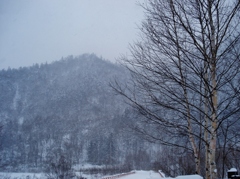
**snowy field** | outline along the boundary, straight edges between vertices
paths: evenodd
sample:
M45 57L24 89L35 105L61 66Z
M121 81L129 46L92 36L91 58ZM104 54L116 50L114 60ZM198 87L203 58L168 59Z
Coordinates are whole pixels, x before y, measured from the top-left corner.
M3 179L47 179L46 175L43 173L0 173L0 178ZM163 178L159 173L152 171L135 171L135 173L127 175L127 176L118 177L118 178L125 179L159 179ZM179 176L173 179L203 179L203 178L197 175L190 175L188 176ZM109 177L107 176L103 177L98 176L94 175L90 176L85 175L84 177L85 177L88 179L105 179ZM115 179L115 177L113 177L109 176L111 179ZM172 179L174 178L170 178L166 177L166 179Z
M123 179L161 179L165 176L162 176L158 173L153 171L137 171L133 174L132 174L125 176L119 178ZM201 176L197 175L189 175L187 176L179 176L175 178L172 178L166 177L166 179L204 179Z

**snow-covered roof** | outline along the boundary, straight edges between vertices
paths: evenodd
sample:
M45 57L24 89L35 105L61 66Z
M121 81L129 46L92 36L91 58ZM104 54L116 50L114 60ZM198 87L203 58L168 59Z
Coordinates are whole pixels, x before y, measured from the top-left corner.
M235 168L231 168L231 169L227 171L229 172L237 172L237 169Z

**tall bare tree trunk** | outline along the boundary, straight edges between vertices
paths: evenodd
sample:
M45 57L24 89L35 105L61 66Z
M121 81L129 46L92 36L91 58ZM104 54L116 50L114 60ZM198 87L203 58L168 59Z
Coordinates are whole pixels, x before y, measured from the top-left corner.
M205 149L205 173L206 179L211 179L210 171L209 154L209 125L208 112L209 114L208 101L207 96L208 94L206 82L208 78L207 62L205 60L204 65L204 96L205 96L204 99L204 133Z
M216 179L217 175L216 176L217 172L215 159L216 157L216 152L217 132L217 122L218 124L217 117L217 92L216 72L216 55L217 51L216 46L216 42L215 37L216 39L215 31L215 27L213 21L213 12L212 6L213 1L209 0L208 1L208 9L210 25L210 45L211 49L210 50L211 54L210 64L211 70L210 68L212 89L211 99L212 107L211 126L210 147L209 153L210 155L209 160L210 158L210 171L212 178L212 179Z
M237 49L240 45L239 14L240 0L233 0L228 2L224 0L195 0L191 1L175 0L155 0L149 2L149 6L142 5L146 11L147 17L142 26L143 37L143 41L135 44L132 48L132 57L122 59L125 61L127 69L131 72L133 79L130 84L134 86L134 91L126 83L126 88L119 88L119 84L116 84L115 90L129 100L130 104L136 108L147 120L157 125L151 125L157 131L163 130L176 140L169 140L161 135L156 135L154 130L147 131L140 127L140 133L149 135L154 140L159 140L162 144L185 148L194 153L196 172L200 174L200 154L205 153L205 166L201 166L205 171L205 177L208 179L216 179L217 175L216 164L217 131L219 127L224 126L223 122L227 120L240 111L240 107L232 106L233 102L237 103L240 91L239 88L239 58L240 54ZM189 145L182 145L178 137L182 135ZM206 147L196 146L197 142L203 143Z
M196 144L193 134L192 124L191 117L190 107L189 103L190 104L188 99L188 95L187 91L184 77L182 71L181 59L179 59L179 68L182 86L184 94L186 109L186 116L188 125L187 125L189 140L194 153L194 157L196 173L199 174L200 174L200 158L199 151Z
M215 74L216 72L214 71L215 67L215 65L213 65L212 79L213 91L212 98L213 108L211 122L211 132L210 147L210 151L209 149L210 155L210 163L211 167L210 170L212 178L213 179L217 178L216 177L217 172L215 159L216 157L216 151L217 133L217 99L216 83Z
M190 105L187 88L186 79L184 76L183 71L181 54L181 48L178 39L179 39L178 35L176 22L173 22L174 26L174 30L176 38L177 52L178 61L180 78L181 78L181 86L183 90L185 101L186 110L187 126L188 134L190 143L193 150L194 159L195 163L195 172L198 174L200 174L200 158L199 151L197 147L195 139L193 135L192 121L191 116L191 112ZM173 11L173 2L171 2L172 8ZM173 15L173 19L175 19L175 15Z

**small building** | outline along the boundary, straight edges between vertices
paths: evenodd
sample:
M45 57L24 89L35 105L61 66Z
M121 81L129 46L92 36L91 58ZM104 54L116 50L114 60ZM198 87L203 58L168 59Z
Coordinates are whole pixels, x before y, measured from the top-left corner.
M232 169L228 170L227 175L228 173L228 179L240 179L240 175L238 175L238 172L236 168L230 168Z

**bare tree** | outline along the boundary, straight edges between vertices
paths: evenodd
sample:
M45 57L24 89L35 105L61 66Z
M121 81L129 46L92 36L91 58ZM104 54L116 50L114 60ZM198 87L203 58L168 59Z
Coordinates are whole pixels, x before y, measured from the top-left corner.
M152 139L160 141L163 144L186 148L192 152L195 159L196 173L200 173L201 169L201 159L200 155L204 150L205 156L205 171L203 174L208 179L215 179L217 176L216 163L217 135L221 126L238 112L240 108L237 104L239 97L240 88L239 81L240 72L239 67L239 61L240 53L238 49L240 44L239 11L240 4L239 0L234 0L230 1L224 0L150 0L147 5L142 5L146 13L146 18L141 27L142 36L142 40L134 44L131 48L131 57L122 57L123 63L130 72L132 76L131 81L124 85L117 82L112 86L118 93L126 97L129 103L145 117L145 124L155 129L150 131L144 127L138 126L137 130ZM185 142L178 142L180 137ZM238 116L234 121L238 122L239 118ZM167 133L166 138L162 133ZM159 131L161 135L157 133Z

